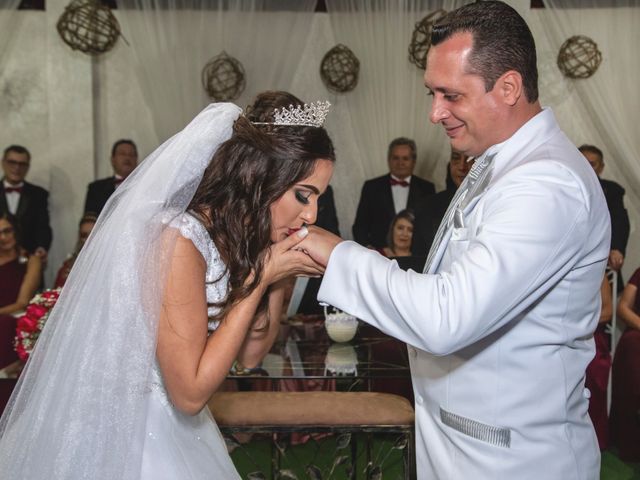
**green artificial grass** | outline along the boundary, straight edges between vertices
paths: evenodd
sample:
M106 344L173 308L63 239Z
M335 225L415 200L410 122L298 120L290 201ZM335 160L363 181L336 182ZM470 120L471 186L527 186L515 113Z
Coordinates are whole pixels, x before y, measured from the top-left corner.
M255 435L249 441L245 440L236 444L231 456L242 478L249 480L308 480L349 480L351 443L355 441L356 459L356 479L366 479L389 480L404 479L403 451L394 447L393 442L376 436L372 439L370 452L366 448L367 434L354 434L348 446L341 445L341 435L335 434L329 435L325 434L312 437L303 442L298 441L291 445L286 442L272 442L270 438L263 435ZM601 473L600 480L640 480L640 463L625 463L617 457L615 450L609 450L602 453ZM277 458L276 451L280 449L282 462L279 466L275 465L274 471L280 471L280 475L271 476L271 463ZM374 470L373 466L378 466L381 470Z
M403 449L399 449L393 441L374 437L367 450L367 434L340 435L336 434L325 434L312 437L304 436L306 441L292 445L287 442L274 442L263 436L255 436L249 442L236 444L231 456L237 469L243 479L292 480L350 480L351 469L355 468L355 479L388 480L404 479ZM274 465L274 470L280 475L271 476L271 462L276 462L278 449L281 453L279 465ZM355 450L355 464L352 465L352 454Z
M602 453L601 470L600 480L640 480L640 463L631 464L623 462L615 455L615 451L606 451Z

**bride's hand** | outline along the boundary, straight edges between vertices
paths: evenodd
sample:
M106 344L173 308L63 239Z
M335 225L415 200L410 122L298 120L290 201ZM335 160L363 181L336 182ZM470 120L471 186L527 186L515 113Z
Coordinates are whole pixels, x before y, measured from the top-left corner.
M295 233L276 243L271 246L266 260L263 275L264 281L270 285L284 278L292 276L304 276L317 277L324 273L325 268L316 262L308 255L300 249L296 249L297 245L308 235L308 228L304 227Z

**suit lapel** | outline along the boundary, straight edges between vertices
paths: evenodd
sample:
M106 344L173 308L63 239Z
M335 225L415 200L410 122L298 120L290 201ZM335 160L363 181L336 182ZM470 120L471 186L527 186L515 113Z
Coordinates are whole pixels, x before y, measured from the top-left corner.
M391 186L390 181L391 177L389 173L385 178L385 184L383 185L384 205L387 210L387 214L390 214L392 219L395 215L395 208Z
M16 217L21 218L25 215L28 209L31 197L30 194L30 189L27 183L28 182L24 182L23 189L20 195L19 201L16 212Z
M426 261L424 269L424 273L434 273L437 269L443 256L450 239L455 216L457 212L462 219L477 203L489 184L492 174L493 160L495 153L486 154L475 162L471 170L457 191L442 220Z
M7 212L9 211L5 193L3 180L4 179L0 180L0 212Z
M417 187L414 179L413 178L409 185L409 191L408 195L406 208L412 208L416 206L417 200L419 196Z

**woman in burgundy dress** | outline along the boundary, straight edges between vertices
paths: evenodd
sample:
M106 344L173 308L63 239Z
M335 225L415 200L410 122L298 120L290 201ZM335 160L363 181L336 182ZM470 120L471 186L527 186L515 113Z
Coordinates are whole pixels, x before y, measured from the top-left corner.
M640 285L640 268L634 273L624 289L617 310L618 316L626 323L627 327L620 339L615 352L612 373L612 403L610 415L611 439L613 444L618 448L620 458L625 461L640 462L640 296L638 292Z
M24 256L18 242L17 220L12 214L1 214L0 219L0 369L15 362L18 358L13 347L13 342L16 332L16 318L12 315L23 310L33 296L40 282L42 268L40 258L34 255L28 258ZM5 381L0 382L0 413L3 411L15 382Z
M35 293L40 281L42 270L42 266L40 258L34 255L28 257L19 244L19 235L16 217L10 214L2 214L0 218L0 315L10 315L23 311Z
M606 331L606 327L610 325L613 311L613 304L611 288L606 273L601 286L601 312L598 326L594 334L596 349L595 357L587 367L585 384L591 393L589 401L589 413L597 436L600 449L605 450L609 444L609 422L607 404L607 390L612 361L611 360L609 335Z

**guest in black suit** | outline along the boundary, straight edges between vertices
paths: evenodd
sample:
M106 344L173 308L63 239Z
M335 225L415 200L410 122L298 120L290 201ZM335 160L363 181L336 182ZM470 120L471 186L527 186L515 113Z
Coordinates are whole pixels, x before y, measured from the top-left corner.
M126 139L120 139L113 144L111 155L111 161L114 172L114 176L109 177L97 180L89 184L85 202L84 213L91 213L95 215L99 215L107 201L117 188L137 166L138 158L138 154L136 145L132 140Z
M598 176L599 180L604 192L611 219L611 247L608 263L609 267L619 273L624 261L625 253L630 231L630 226L628 214L623 199L625 192L624 188L616 182L600 178L604 167L603 153L600 149L592 145L585 145L579 146L579 149L589 162ZM620 280L619 284L620 290L622 287L622 283Z
M439 226L452 199L456 191L468 173L474 162L467 156L460 152L452 150L447 170L446 185L446 189L425 199L416 207L412 246L412 255L419 257L426 257L433 242Z
M50 247L52 239L52 233L49 221L48 202L49 191L25 181L29 169L31 156L29 152L25 147L17 145L11 145L4 150L2 165L4 175L0 187L0 214L10 213L17 217L21 233L22 246L29 252L40 257L44 264L47 259L47 253Z
M392 220L396 214L405 209L414 209L427 196L435 193L434 184L412 174L416 163L416 145L413 140L402 137L394 140L389 144L388 155L389 174L366 181L363 186L353 228L353 239L362 245L380 249L386 246L386 236Z

